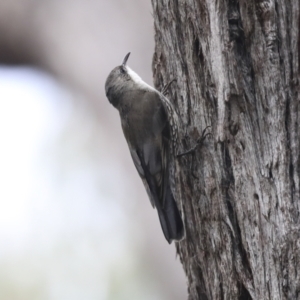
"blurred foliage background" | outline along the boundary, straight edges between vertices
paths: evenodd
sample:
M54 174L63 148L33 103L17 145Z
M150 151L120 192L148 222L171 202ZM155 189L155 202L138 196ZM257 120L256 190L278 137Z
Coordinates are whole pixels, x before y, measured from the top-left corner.
M118 113L107 101L104 90L105 79L112 68L121 63L124 56L131 50L129 65L147 82L152 84L151 65L153 50L153 26L150 1L144 0L42 0L1 0L0 5L0 189L0 300L39 300L148 299L183 299L187 298L185 279L180 263L176 258L174 245L168 245L163 236L156 213L152 208L131 159L121 129Z

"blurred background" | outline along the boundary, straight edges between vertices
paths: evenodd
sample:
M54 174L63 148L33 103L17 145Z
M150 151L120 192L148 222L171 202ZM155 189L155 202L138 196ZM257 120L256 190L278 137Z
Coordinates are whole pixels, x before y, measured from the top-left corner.
M105 96L104 87L105 79L112 68L121 63L127 52L131 51L129 65L147 82L152 84L151 62L154 49L153 24L150 0L43 0L0 0L0 300L41 300L146 299L187 299L186 280L179 260L176 256L174 244L168 245L163 236L156 212L152 208L131 159L121 128L118 113L109 103Z

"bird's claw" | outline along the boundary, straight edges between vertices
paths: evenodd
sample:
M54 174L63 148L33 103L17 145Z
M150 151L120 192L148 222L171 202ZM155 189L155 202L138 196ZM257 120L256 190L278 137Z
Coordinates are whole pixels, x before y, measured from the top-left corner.
M166 93L170 86L174 81L178 81L175 79L173 79L167 83L163 88L161 93L165 96L166 96Z
M203 131L201 136L197 141L195 145L195 146L188 150L182 153L178 154L177 153L177 157L181 157L189 154L194 153L198 146L200 146L208 135L211 135L211 132L206 132L208 128L212 127L211 126L207 126Z

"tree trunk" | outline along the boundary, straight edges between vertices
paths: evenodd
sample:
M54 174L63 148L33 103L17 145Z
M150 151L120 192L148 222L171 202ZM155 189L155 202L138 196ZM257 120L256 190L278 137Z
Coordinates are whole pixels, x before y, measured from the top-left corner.
M299 184L300 168L299 125L299 0L268 0L264 1L234 0L152 0L155 29L155 52L153 60L154 84L159 89L173 79L178 80L170 86L168 98L173 102L182 121L179 131L181 137L180 146L181 152L193 146L205 127L210 126L211 134L193 154L178 158L180 170L177 180L177 200L182 208L185 221L186 237L176 247L188 279L189 299L300 299L300 267Z

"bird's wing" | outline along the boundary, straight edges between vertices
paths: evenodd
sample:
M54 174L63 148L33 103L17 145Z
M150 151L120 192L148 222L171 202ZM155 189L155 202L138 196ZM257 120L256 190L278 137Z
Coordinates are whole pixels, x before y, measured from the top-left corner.
M139 160L140 164L137 168L147 191L152 205L156 207L163 232L166 239L169 243L173 240L180 240L183 236L184 232L184 228L181 216L171 190L170 183L170 176L168 168L168 149L170 142L162 136L162 145L158 147L154 145L150 146L150 151L147 149L141 152L137 151L136 154Z
M167 185L169 184L168 155L169 152L168 147L170 146L169 142L165 136L161 133L160 135L150 140L138 149L134 149L130 146L130 152L135 165L138 172L143 182L151 202L152 206L163 209L165 204L166 194Z
M167 154L169 146L165 136L168 128L168 121L166 111L158 93L151 93L134 95L141 100L132 104L130 114L130 118L123 114L121 118L123 131L128 144L131 155L136 168L143 182L151 202L152 206L157 207L157 205L163 207L165 175L167 169L168 156ZM125 99L129 102L131 100ZM142 119L140 116L142 113Z
M151 192L149 186L145 177L145 174L142 166L141 161L135 149L130 149L130 153L133 160L135 166L142 180L146 190L149 198L153 208L154 206L155 208L155 201Z
M149 93L138 91L133 98L132 92L123 97L124 105L120 111L122 128L130 150L131 155L137 170L142 180L149 197L152 206L156 207L163 232L165 237L169 243L173 240L178 240L182 238L184 231L183 223L176 203L171 190L171 186L169 162L173 157L174 152L173 147L176 140L176 128L174 128L174 116L172 104L161 95L155 92ZM139 101L134 101L131 99L139 99Z

